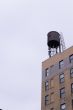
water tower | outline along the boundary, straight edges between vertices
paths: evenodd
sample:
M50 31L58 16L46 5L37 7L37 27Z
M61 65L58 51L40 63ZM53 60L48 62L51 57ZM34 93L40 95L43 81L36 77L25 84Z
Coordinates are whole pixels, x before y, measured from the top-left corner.
M62 34L59 33L55 31L52 31L47 34L47 39L48 51L49 57L50 57L58 53L60 53L64 51L65 49L65 45L64 40Z

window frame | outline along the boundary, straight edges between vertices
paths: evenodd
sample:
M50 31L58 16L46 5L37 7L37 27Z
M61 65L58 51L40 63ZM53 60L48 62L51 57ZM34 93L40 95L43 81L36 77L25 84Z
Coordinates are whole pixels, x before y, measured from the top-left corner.
M59 69L63 69L62 68L64 65L64 60L60 60L62 61L59 61Z
M73 78L73 66L70 70L70 77Z
M46 68L45 71L45 77L48 77L49 75L49 68Z
M73 61L73 57L72 59L73 55L73 54L69 56L69 60L71 64Z
M45 91L49 90L49 82L47 81L45 81Z
M66 104L64 103L60 105L60 110L67 110L66 109ZM62 106L64 106L65 104L65 108L63 109Z
M60 98L64 98L65 96L65 87L64 87L60 89ZM63 92L63 90L64 90L64 91Z
M73 93L73 82L71 85L71 93Z
M46 95L45 98L45 105L46 107L49 103L49 95Z
M64 78L64 73L62 73L59 75L59 79L60 83L64 83L65 79ZM63 75L62 79L61 76L61 75Z

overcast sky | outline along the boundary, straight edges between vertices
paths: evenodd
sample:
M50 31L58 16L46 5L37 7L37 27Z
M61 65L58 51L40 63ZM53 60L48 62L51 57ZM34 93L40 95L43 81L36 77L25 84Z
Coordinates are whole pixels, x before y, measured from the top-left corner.
M0 107L4 110L40 110L41 104L41 62L47 58L48 58L47 45L46 46L47 41L47 37L46 36L49 31L51 31L55 30L59 32L62 32L65 40L66 46L67 48L73 45L73 0L1 0L0 3Z

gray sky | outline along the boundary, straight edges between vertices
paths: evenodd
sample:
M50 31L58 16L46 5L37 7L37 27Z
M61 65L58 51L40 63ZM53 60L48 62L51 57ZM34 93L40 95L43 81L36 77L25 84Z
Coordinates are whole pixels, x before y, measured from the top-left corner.
M3 0L1 1L0 2L0 107L4 110L40 110L41 102L41 62L46 58L48 58L47 51L46 39L47 39L46 35L49 31L54 30L59 31L57 32L62 32L66 43L66 47L69 47L73 45L73 0Z

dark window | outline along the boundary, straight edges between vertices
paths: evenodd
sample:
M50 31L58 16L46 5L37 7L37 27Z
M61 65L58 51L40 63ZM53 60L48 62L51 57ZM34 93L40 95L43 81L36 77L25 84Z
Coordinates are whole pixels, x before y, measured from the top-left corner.
M45 90L47 91L49 88L49 84L47 80L45 83Z
M71 64L73 61L73 54L71 55L70 55L69 59Z
M73 82L71 85L71 91L73 94Z
M64 98L65 96L65 88L61 88L63 89L60 89L60 98Z
M45 76L46 78L49 74L49 70L48 67L45 71Z
M61 110L66 110L66 104L64 103L65 104L61 104L60 109Z
M60 74L59 79L60 77L60 83L63 83L64 81L64 73Z
M49 103L49 95L46 95L45 98L45 105L48 105Z
M70 71L70 77L73 77L73 68L71 68Z
M64 61L62 59L59 63L59 68L61 69L64 65Z

